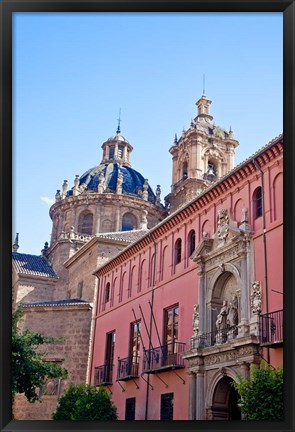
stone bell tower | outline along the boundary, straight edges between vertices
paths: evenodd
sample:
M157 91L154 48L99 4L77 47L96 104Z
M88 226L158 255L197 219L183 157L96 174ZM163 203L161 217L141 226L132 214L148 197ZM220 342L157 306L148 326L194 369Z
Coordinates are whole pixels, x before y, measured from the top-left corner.
M234 167L234 160L235 150L238 145L238 141L234 139L233 132L231 128L228 132L224 129L215 125L210 110L211 101L203 94L201 98L196 102L197 108L197 116L191 122L189 130L183 130L182 135L178 140L176 135L172 146L169 150L172 156L173 165L172 170L172 178L171 193L165 199L171 213L172 212L187 202L195 197L213 182L217 180L224 175Z

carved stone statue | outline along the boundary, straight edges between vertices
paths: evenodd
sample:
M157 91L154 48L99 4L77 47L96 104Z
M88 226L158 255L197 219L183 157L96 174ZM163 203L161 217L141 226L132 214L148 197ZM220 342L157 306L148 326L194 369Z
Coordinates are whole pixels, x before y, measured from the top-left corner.
M233 327L237 325L238 323L238 300L236 295L234 294L233 293L232 298L229 304L228 314L227 319L227 323L229 327Z
M209 236L208 232L204 231L202 233L202 238L204 239L208 239L209 237Z
M225 301L224 299L222 307L218 315L217 314L216 327L218 331L219 332L220 332L227 329L227 323L228 307L226 299Z
M261 312L262 308L262 301L261 282L259 281L255 281L252 283L251 292L251 297L250 295L252 313L254 314L258 314Z
M194 310L192 322L193 332L193 336L198 336L199 332L199 305L195 304L197 305L194 305Z

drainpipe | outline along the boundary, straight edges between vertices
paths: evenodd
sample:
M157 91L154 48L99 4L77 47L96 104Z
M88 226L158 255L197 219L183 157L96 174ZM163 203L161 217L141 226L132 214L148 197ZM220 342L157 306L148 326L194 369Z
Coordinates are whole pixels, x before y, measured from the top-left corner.
M260 171L261 177L262 200L262 207L263 229L263 244L264 266L264 272L265 290L266 308L266 312L267 314L269 310L268 297L268 281L267 260L266 238L266 231L265 210L265 203L264 198L265 194L264 183L264 173L260 166L254 158L253 162L256 168ZM270 360L270 355L269 348L267 348L267 361L269 364Z
M152 239L152 240L154 244L154 259L152 275L152 290L151 305L150 310L151 308L150 316L149 337L149 353L152 348L151 338L152 332L152 317L154 301L155 276L156 264L156 244L155 240ZM150 374L148 374L147 380L146 397L145 416L145 420L148 420L148 405L149 401L150 381ZM152 238L150 234L149 233L149 237Z
M95 293L94 291L93 307L91 325L90 333L89 346L89 355L87 369L86 384L90 384L91 378L91 374L93 362L93 356L94 344L96 328L96 318L98 306L98 293L100 284L100 280L96 275Z

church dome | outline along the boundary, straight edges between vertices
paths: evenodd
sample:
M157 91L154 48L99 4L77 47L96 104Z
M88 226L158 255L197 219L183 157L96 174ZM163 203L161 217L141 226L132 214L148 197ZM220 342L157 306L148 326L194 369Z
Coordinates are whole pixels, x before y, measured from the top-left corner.
M90 169L81 176L79 180L79 189L88 192L98 192L99 180L101 173L104 175L104 193L116 193L119 172L123 175L122 189L122 193L135 196L141 198L146 179L137 171L129 166L124 166L117 163L111 162L107 164L101 164L98 166ZM148 201L155 204L156 198L154 193L148 184L147 190L148 194ZM68 191L68 195L73 195L73 190Z
M109 138L108 138L106 142L121 141L125 143L128 143L129 145L129 142L125 137L121 135L121 134L117 129L117 131L116 135Z

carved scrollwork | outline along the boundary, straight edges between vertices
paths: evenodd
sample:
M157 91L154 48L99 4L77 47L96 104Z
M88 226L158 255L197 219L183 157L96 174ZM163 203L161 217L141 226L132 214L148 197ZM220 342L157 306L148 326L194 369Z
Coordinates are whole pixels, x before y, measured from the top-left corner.
M217 235L220 241L226 242L225 241L229 234L229 219L228 212L226 209L222 209L218 211L218 223Z
M261 282L259 281L254 281L252 284L251 290L251 294L250 298L251 302L251 309L253 314L258 314L261 312L262 308L262 297Z

